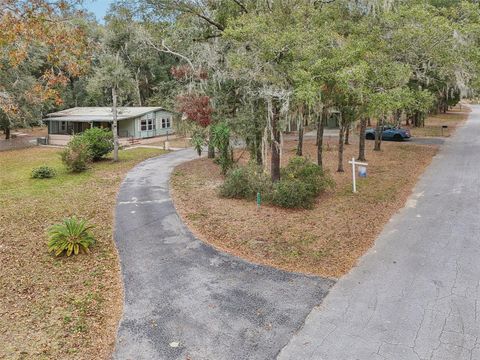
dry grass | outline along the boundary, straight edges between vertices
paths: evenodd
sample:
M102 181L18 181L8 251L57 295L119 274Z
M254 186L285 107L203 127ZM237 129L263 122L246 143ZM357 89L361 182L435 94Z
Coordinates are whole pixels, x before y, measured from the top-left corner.
M75 175L66 173L59 160L58 149L37 148L0 152L0 359L109 359L114 344L117 324L122 311L122 290L117 252L112 238L114 205L121 180L130 168L142 160L163 153L156 149L138 149L120 152L121 161L114 163L107 160L96 164L87 172ZM98 240L89 255L83 254L73 258L55 257L47 253L46 240L46 228L71 214L90 220L95 226L94 233ZM55 179L37 180L29 178L31 168L45 164L57 168L58 175Z
M413 143L382 142L382 152L372 152L373 142L367 142L368 178L359 180L359 194L351 194L351 171L347 165L345 173L336 173L337 153L333 140L325 153L325 167L330 171L336 182L335 189L321 196L312 210L288 210L264 205L258 212L253 201L218 198L218 186L223 182L219 168L208 159L202 159L180 165L175 171L171 181L172 193L178 212L198 237L225 251L253 261L293 271L297 271L331 277L339 277L353 267L360 256L371 246L385 224L398 209L402 208L414 185L437 151L437 147L417 145ZM315 160L316 149L313 138L305 142L305 154ZM289 141L285 143L284 156L285 161L294 154L295 142ZM345 160L357 155L357 146L353 144L346 147ZM457 120L463 115L451 114Z
M442 113L430 116L426 119L424 127L412 127L410 128L412 136L423 137L447 137L451 136L454 132L457 126L463 123L466 118L465 113L470 111L470 109L464 106L458 106L451 110L445 114ZM449 127L446 129L442 129L443 124L444 125Z

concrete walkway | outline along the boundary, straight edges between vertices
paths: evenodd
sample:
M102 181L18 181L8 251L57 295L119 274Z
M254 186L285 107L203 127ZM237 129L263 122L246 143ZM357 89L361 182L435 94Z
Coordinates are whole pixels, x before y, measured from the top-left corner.
M283 272L267 267L255 265L222 253L194 238L177 215L169 195L168 184L169 175L177 164L197 157L192 148L167 154L141 163L130 172L121 187L117 202L115 239L119 252L125 289L124 313L119 328L114 358L124 360L130 359L235 360L274 359L278 353L301 326L313 307L321 302L332 284L331 280Z
M449 139L419 182L405 209L395 216L386 227L374 246L362 259L358 266L335 285L320 307L315 308L308 317L305 324L278 356L282 360L312 359L319 360L480 360L480 109L475 105L468 122Z

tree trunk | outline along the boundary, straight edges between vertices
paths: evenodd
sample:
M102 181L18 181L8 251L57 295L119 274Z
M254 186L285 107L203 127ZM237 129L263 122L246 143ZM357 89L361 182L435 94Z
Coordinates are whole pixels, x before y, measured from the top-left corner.
M116 86L112 86L112 99L113 105L112 109L113 115L112 129L114 141L114 161L118 161L119 140L118 140L117 119L117 101Z
M344 143L345 126L341 125L339 129L338 156L338 163L337 172L344 172L343 163Z
M213 159L215 158L215 147L212 145L210 141L208 143L208 158Z
M317 164L321 167L323 167L323 141L324 125L325 119L328 114L328 110L324 107L323 111L322 109L322 113L317 119L317 136L316 140L317 146Z
M209 132L208 150L208 158L211 159L215 158L215 147L214 147L212 142L213 134L213 127L214 126L210 125Z
M143 106L142 103L142 98L140 88L140 84L139 77L138 77L140 72L140 68L138 68L136 73L135 74L135 79L136 87L137 97L138 103L140 107Z
M360 121L360 125L359 144L359 149L358 160L361 161L366 161L365 152L365 135L367 124L367 118L363 117L362 117Z
M271 140L271 178L272 182L276 182L280 180L280 148L281 144L280 133L280 107L276 99L272 99L272 117L271 122L273 138Z
M369 116L367 119L367 126L369 127L373 126L371 124L371 119Z
M302 116L299 122L298 135L298 141L296 153L297 156L302 156L303 154L303 144L304 126L304 120Z
M345 134L345 139L344 144L346 145L350 145L349 141L350 129L350 125L348 125L347 127L346 125Z
M260 166L263 166L263 160L264 162L262 151L262 145L263 137L262 130L259 126L258 121L255 121L255 142L254 147L255 145L255 151L254 149L255 154L256 164Z
M416 127L420 127L420 120L419 113L417 112L415 112L413 116L413 126Z
M253 128L252 137L247 137L246 140L248 150L250 154L250 159L256 163L259 166L263 167L263 133L265 129L262 124L258 119L257 113L253 109L254 108L258 108L261 106L258 100L255 100L253 104L251 115L252 117Z
M402 124L401 123L402 110L400 109L401 110L396 110L395 113L395 122L397 127L398 127Z
M425 125L425 119L426 115L425 113L421 113L419 114L421 127L424 127Z
M383 117L377 120L375 131L375 142L374 151L380 151L381 149L381 145L383 129Z
M9 126L8 125L4 128L5 138L6 140L10 139L11 135L11 130Z

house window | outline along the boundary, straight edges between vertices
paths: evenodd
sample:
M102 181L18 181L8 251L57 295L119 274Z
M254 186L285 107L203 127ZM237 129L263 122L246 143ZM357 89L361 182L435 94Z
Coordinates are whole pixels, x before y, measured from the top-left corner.
M155 130L156 126L155 121L154 119L148 119L147 124L148 131L149 130Z
M67 127L67 125L66 121L61 121L60 128L62 132L65 132Z
M169 128L171 127L170 118L162 118L162 128Z
M141 120L141 127L140 125L141 131L154 130L156 128L154 119L144 119L146 120Z

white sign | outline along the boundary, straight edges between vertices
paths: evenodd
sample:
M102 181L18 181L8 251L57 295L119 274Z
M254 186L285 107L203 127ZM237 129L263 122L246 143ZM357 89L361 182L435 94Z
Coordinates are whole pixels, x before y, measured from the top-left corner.
M368 164L367 163L359 162L355 161L355 158L351 158L353 159L348 163L352 164L352 172L353 188L353 192L356 193L356 165L359 165L359 176L364 177L366 177L366 166L368 166Z
M359 166L358 169L358 173L359 177L367 177L367 170L366 166Z

